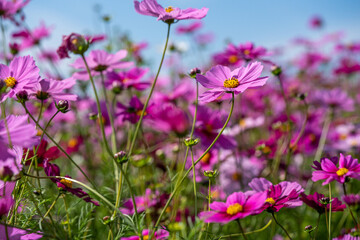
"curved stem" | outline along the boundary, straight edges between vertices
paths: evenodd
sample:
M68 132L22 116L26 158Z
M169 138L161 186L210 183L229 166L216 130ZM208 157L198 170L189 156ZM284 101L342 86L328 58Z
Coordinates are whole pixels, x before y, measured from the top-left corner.
M347 205L351 216L355 225L355 228L359 230L359 228L356 218L355 218L350 206L348 205ZM344 195L347 196L346 185L346 183L343 183L343 187Z
M98 114L99 123L103 139L105 147L107 152L113 160L113 155L114 155L108 145L104 128L104 125L102 119L102 114L99 97L98 96L94 80L87 62L85 57L84 54L81 54L81 56L85 65L86 69L88 73L91 84L95 95L97 108Z
M281 228L282 228L282 229L286 234L289 238L291 240L292 240L292 239L287 231L277 220L273 212L272 215L272 216L277 225Z
M168 23L168 27L166 40L162 56L160 64L155 78L150 90L150 92L147 98L143 108L138 122L131 142L130 148L128 152L129 157L130 157L133 151L135 144L136 139L146 110L153 92L159 75L161 70L167 48L170 32L171 23Z
M269 220L269 221L263 228L256 230L248 232L245 232L244 235L250 235L251 234L263 231L271 225L272 221L273 220ZM233 234L222 236L219 238L219 240L223 238L227 238L241 236L244 234L241 233L239 234Z
M186 172L179 182L175 187L164 207L161 212L161 213L157 220L151 235L150 240L154 237L155 232L160 223L161 219L169 205L174 197L178 190L180 190L181 185L187 177L192 169L192 165ZM229 122L233 112L234 106L234 93L232 92L231 106L229 114L227 119L224 125L220 131L211 144L200 157L196 160L194 165L196 166L197 163L207 154L217 141L225 129Z
M240 219L237 219L238 224L242 235L245 240L247 240L247 238L245 234L244 230L241 224Z
M317 222L317 225L316 230L314 235L314 239L316 239L316 236L318 232L319 226L321 215L322 214L319 214Z
M42 130L45 134L55 145L60 151L64 153L67 157L78 169L89 182L89 184L90 182L95 189L96 189L96 187L94 183L84 172L81 168L70 156L53 138L42 128L32 115L27 109L25 104L22 104L26 112L37 126L40 130Z

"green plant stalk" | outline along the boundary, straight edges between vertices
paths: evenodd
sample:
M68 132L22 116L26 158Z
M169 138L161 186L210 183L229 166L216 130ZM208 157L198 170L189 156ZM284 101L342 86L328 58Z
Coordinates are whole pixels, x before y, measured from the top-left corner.
M247 240L247 238L245 234L244 230L241 224L240 219L237 219L237 222L239 226L241 233L244 239Z
M130 148L128 152L129 157L131 157L131 155L135 146L135 142L142 123L142 121L148 105L153 92L159 75L161 70L168 44L170 33L170 31L171 23L168 23L168 27L166 40L162 56L160 64L156 75L151 87L150 92L147 98L143 108L133 136L131 143Z
M355 228L359 230L359 228L356 218L355 218L350 206L348 205L347 205L351 216L355 225ZM346 183L343 183L343 191L345 196L347 196L346 185Z
M322 131L320 138L319 143L315 156L315 160L319 160L323 152L323 151L326 141L327 136L332 119L333 115L333 109L331 109L328 113L325 119Z
M329 240L331 240L331 224L332 208L332 198L331 194L332 196L331 189L331 183L329 183L329 196L330 200L329 215L329 227L328 231L329 235Z
M102 119L102 113L101 109L100 102L96 88L94 80L84 54L81 54L81 56L85 65L86 69L88 73L91 84L95 95L96 102L98 114L99 123L102 135L103 141L104 141L105 149L112 159L114 159L114 155L109 147L106 137L104 126Z
M271 213L273 218L276 223L286 234L289 238L291 240L292 240L292 239L287 231L277 220L274 213Z
M186 172L177 185L176 185L164 207L161 212L160 215L157 220L153 230L150 237L150 240L154 237L155 232L160 223L161 219L169 205L174 197L178 190L180 190L181 185L187 177L192 169L192 165ZM225 129L229 122L233 112L234 106L234 94L235 93L231 92L232 96L231 102L231 106L229 114L227 119L224 125L220 131L211 144L200 157L196 160L194 165L195 165L207 154L217 141Z
M67 219L67 225L68 229L69 239L71 239L71 231L70 218L67 205L66 198L65 200L65 196L64 194L63 199L65 208Z
M194 156L193 151L191 146L190 149L192 163L193 177L194 198L195 202L195 204L194 202L195 206L194 210L195 212L195 216L197 216L197 196L196 179L196 171L195 167Z
M272 221L273 220L269 220L269 221L263 228L256 230L248 232L245 232L244 235L249 235L255 233L261 232L268 228L271 225ZM235 234L225 235L220 237L219 240L223 238L227 238L234 237L242 236L243 234L241 233L239 234Z
M64 153L71 162L71 163L75 165L75 166L92 185L96 190L96 186L94 183L84 172L81 168L70 156L53 138L45 131L35 119L32 115L27 109L25 104L22 104L26 112L34 122L41 131L43 131L47 137L51 140L60 151Z
M47 216L47 214L48 216L50 212L55 205L61 194L62 193L59 193L53 202L48 210L45 214L41 219L40 222L42 222Z

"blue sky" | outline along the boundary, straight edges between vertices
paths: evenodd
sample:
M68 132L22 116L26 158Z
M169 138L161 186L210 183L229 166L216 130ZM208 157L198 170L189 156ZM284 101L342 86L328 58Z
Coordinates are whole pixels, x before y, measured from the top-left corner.
M353 40L360 39L360 0L346 0L342 1L330 0L303 0L299 1L281 0L271 1L265 0L159 0L157 1L164 6L169 6L185 8L190 7L200 8L205 7L209 8L208 16L203 20L204 26L202 32L213 32L216 36L215 41L211 46L212 51L224 49L224 40L229 39L236 44L249 41L271 48L286 44L292 39L299 36L314 38L320 37L320 33L309 29L308 20L315 15L320 15L325 21L325 28L322 32L344 31L347 40ZM52 37L43 45L55 48L60 44L62 35L73 32L86 33L104 33L104 26L99 20L94 10L95 5L101 3L100 9L102 14L109 14L112 18L112 27L121 31L129 33L132 39L139 42L145 40L149 42L149 49L144 53L151 58L164 41L167 26L161 22L157 22L155 18L141 15L135 12L132 0L50 0L32 0L25 9L28 25L32 27L37 26L42 19L47 24L55 27ZM172 39L186 39L177 36L172 32Z

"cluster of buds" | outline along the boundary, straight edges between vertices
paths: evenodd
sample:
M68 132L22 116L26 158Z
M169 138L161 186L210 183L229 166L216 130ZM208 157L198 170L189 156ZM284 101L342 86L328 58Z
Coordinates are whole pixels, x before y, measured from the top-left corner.
M279 76L282 72L282 71L281 67L277 66L278 65L273 65L271 68L271 73L275 76Z
M127 153L125 151L121 151L119 152L114 154L114 157L117 163L121 164L126 163L129 159Z
M201 70L198 68L194 68L190 70L189 75L191 78L196 78L197 73L198 74L201 74Z
M184 142L187 147L191 147L197 145L200 141L200 139L198 138L195 139L191 138L186 138L184 141Z
M58 110L59 111L63 113L67 113L69 110L70 112L69 107L69 102L66 100L59 100L57 104L55 102L55 105Z

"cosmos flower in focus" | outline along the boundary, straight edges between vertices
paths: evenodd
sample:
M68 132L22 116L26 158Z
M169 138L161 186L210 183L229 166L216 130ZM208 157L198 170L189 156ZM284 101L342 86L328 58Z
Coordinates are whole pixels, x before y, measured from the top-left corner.
M157 231L156 230L154 237L158 240L164 240L168 238L169 234L169 232L165 230L161 229ZM149 239L149 234L150 236L151 231L147 229L144 229L142 232L143 239ZM121 240L140 240L140 237L138 236L132 236L128 237L122 237Z
M212 68L204 75L198 74L196 80L203 86L210 89L202 94L199 98L202 102L211 102L216 100L226 95L227 99L232 91L236 95L241 93L245 91L246 89L251 88L263 86L267 82L268 77L260 77L263 67L260 62L253 62L248 65L249 66L237 68L232 71L228 67L224 66L218 65Z
M173 20L197 19L201 19L205 17L207 15L208 9L209 8L205 8L199 9L189 8L182 10L182 9L170 6L166 8L164 8L159 4L158 4L156 0L143 0L142 2L136 1L134 1L135 9L139 14L151 16L159 18L156 20L161 20L165 22Z
M307 195L303 193L301 193L301 198L300 198L305 204L314 209L320 214L321 214L325 213L326 209L328 212L330 208L330 204L324 204L324 202L325 196L316 192L315 193L311 195L312 194ZM347 207L337 198L332 198L331 207L331 211L333 212L342 211Z
M8 92L1 96L0 102L4 101L8 98L16 98L16 94L23 90L29 90L33 88L38 82L40 78L39 73L39 68L35 64L35 62L32 57L28 56L23 57L16 57L10 62L9 66L3 65L5 64L0 64L0 81L3 81L9 90Z
M262 211L259 210L263 207L266 199L266 192L255 193L251 195L246 193L240 192L235 192L229 196L225 202L214 202L210 204L211 211L203 212L200 213L199 217L206 222L228 223L229 222L237 219L241 219L246 217L250 215L258 214Z

